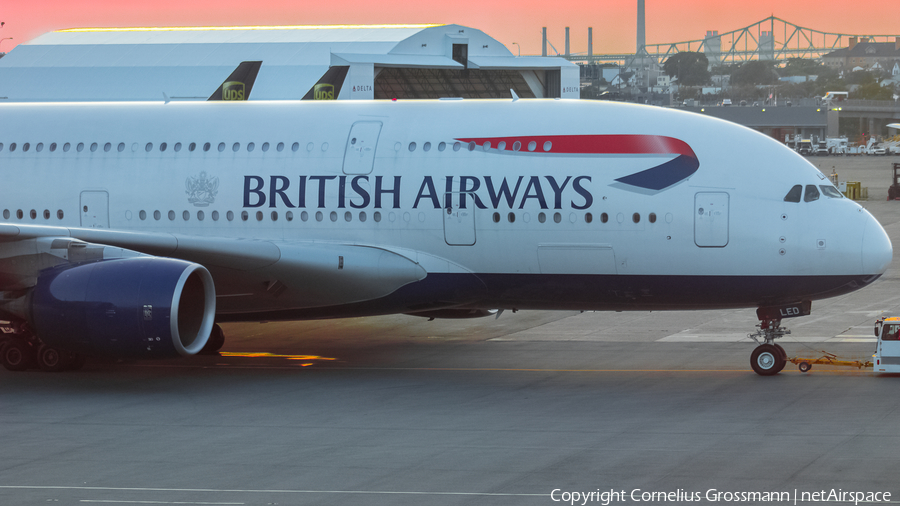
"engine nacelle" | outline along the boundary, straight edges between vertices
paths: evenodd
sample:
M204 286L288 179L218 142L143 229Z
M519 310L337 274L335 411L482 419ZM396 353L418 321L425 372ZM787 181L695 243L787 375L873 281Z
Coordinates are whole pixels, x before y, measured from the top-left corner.
M81 353L134 358L164 358L197 354L207 342L214 324L215 308L215 287L211 276L204 266L180 260L148 256L143 257L107 260L71 266L63 266L43 271L39 276L31 298L31 322L37 336L48 345Z

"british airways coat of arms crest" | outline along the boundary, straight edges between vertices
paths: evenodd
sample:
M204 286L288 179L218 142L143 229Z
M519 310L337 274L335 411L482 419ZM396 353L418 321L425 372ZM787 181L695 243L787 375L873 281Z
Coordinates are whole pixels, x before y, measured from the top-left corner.
M219 177L214 177L210 178L204 170L197 176L191 176L186 179L186 193L188 196L188 202L198 207L205 207L215 202L219 184Z

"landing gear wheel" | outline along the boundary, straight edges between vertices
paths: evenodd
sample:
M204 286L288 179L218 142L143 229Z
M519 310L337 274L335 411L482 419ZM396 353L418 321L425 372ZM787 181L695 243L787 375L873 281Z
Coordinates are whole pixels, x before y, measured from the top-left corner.
M773 345L767 344L763 344L754 349L751 355L751 366L756 373L762 376L769 376L777 374L785 365L785 359L781 352Z
M785 351L781 346L777 344L773 344L773 345L781 354L782 359L779 364L781 364L776 372L781 372L786 365L787 361L787 355Z
M4 367L8 370L13 371L24 371L33 366L34 360L34 353L32 348L25 340L19 339L11 339L3 349L0 358Z
M43 345L38 349L37 356L37 362L40 369L46 372L58 372L66 370L69 366L68 353L57 348L45 345Z
M799 370L804 373L808 372L812 367L812 364L811 364L807 362L801 362L798 366Z
M224 344L225 340L224 332L218 324L214 324L210 337L206 344L202 349L199 354L210 355L217 354Z
M787 357L786 351L778 344L773 344L773 345L781 354L783 358L784 356L785 360Z

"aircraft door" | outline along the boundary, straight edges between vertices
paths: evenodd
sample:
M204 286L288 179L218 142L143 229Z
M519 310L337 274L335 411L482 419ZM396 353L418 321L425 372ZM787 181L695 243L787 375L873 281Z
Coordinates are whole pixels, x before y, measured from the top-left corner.
M725 247L729 240L729 194L724 192L700 192L695 195L694 218L695 244L699 247Z
M451 191L444 194L444 210L443 208L445 241L448 245L469 246L474 245L476 241L475 226L475 207L474 200L470 194L459 193L460 181L459 177L454 177ZM461 207L463 203L467 204L465 208Z
M382 126L382 121L360 121L353 124L347 141L343 164L343 170L344 174L363 175L371 173L373 169L376 149Z
M82 191L80 199L81 211L81 227L90 228L109 228L108 192L104 191Z

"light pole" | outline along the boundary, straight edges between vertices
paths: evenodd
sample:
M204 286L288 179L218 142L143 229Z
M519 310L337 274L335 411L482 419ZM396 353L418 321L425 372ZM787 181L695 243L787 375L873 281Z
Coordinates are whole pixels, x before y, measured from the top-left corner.
M512 44L516 45L518 50L518 55L520 58L521 54L521 49L518 43L514 42Z
M9 38L0 38L0 44L2 44L2 41L8 39L12 39L12 37L7 37ZM0 21L0 28L4 28L3 27L5 24L5 22Z

